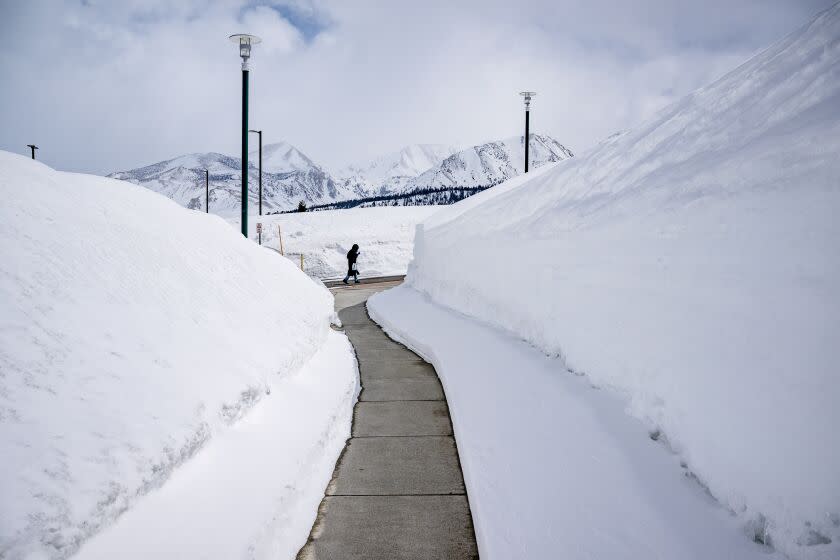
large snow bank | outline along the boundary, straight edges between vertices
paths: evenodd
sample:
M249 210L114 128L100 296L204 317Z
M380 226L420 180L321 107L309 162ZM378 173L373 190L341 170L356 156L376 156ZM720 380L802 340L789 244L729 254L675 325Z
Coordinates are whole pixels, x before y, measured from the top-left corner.
M682 560L736 559L741 560L769 560L779 558L743 536L728 513L717 505L693 479L673 454L663 453L660 445L650 439L643 423L628 420L615 393L593 390L584 377L558 374L556 362L528 344L446 308L429 302L416 290L402 286L374 296L367 304L372 318L384 326L389 335L407 344L435 366L443 384L453 421L481 558L485 560L572 558L623 560L677 559Z
M631 399L630 411L659 429L716 498L758 529L759 535L793 558L823 558L840 556L840 452L836 432L840 419L837 349L840 345L840 122L840 4L716 82L674 104L634 130L611 138L587 154L514 180L439 212L419 228L408 283L439 303L524 338L548 354L562 356L570 369L586 373L594 383L618 389Z
M361 253L357 262L361 276L381 276L405 273L411 259L416 225L436 212L441 206L417 206L413 207L386 207L360 208L274 215L258 217L252 216L249 225L252 237L256 238L256 223L261 221L263 230L262 237L263 245L280 250L279 233L282 232L283 245L286 256L300 264L300 255L304 254L304 271L308 274L320 278L339 278L345 276L347 269L346 255L354 243L360 245Z
M231 558L268 559L293 559L306 541L338 457L350 435L352 411L358 391L355 361L346 359L352 348L346 336L331 331L326 343L298 373L278 379L272 387L271 394L240 422L222 434L184 466L176 470L163 488L148 495L114 524L85 543L76 558L80 560L133 560L193 558L226 560Z
M299 272L293 264L241 237L222 219L187 210L143 188L106 178L58 172L25 158L0 151L0 361L0 557L67 557L86 539L166 481L174 470L254 411L272 404L271 390L314 356L327 340L333 301L329 293ZM341 396L353 391L352 355L345 351L342 383L331 382L299 396L336 403L330 417L318 418L321 433L330 433L330 424L348 423L352 402ZM319 462L332 464L339 449L326 438L285 459L319 473ZM213 507L198 496L192 496L194 507ZM290 435L277 431L277 445L282 446ZM300 418L290 417L286 430L293 431ZM285 480L292 487L301 481Z

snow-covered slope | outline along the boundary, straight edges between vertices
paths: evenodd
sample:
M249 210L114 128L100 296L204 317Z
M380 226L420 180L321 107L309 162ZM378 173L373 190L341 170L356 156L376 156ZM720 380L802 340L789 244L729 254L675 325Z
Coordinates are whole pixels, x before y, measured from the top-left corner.
M418 233L408 282L431 300L524 339L558 359L557 376L569 368L626 396L630 412L648 423L720 502L732 510L755 538L769 543L793 559L840 558L840 447L836 443L840 418L837 349L840 345L840 121L840 5L836 5L805 26L714 83L673 104L633 130L614 137L584 155L507 182L432 215ZM605 510L603 521L610 526L621 522Z
M440 164L443 160L459 151L457 147L448 145L426 144L417 144L408 146L397 152L390 153L377 158L370 162L360 165L352 165L338 171L339 182L347 186L360 185L368 194L386 194L400 190L407 182L428 170Z
M171 198L183 206L194 209L205 209L205 169L210 169L210 208L212 213L228 216L236 216L240 212L241 190L241 159L216 153L186 155L133 170L111 173L109 177L129 181ZM325 203L357 197L362 193L353 187L343 187L335 182L330 174L293 146L283 142L263 146L263 212L294 209L301 199L310 204ZM250 207L256 210L258 206L258 151L249 153L249 197Z
M780 556L746 538L736 520L710 498L675 456L650 439L646 425L627 417L621 398L610 391L595 391L585 377L558 373L558 362L517 337L433 303L416 290L400 287L376 294L368 303L368 313L393 337L414 350L434 366L443 383L458 445L459 460L463 469L480 556L484 560L576 558L622 560L677 559L781 560Z
M271 419L271 443L283 453L269 455L274 467L239 474L253 483L249 490L260 508L231 510L245 531L228 533L223 557L239 557L261 541L260 530L272 521L274 531L313 517L348 430L357 381L347 340L331 342L332 367L309 369L306 382L295 381L297 374L334 334L328 327L333 311L332 297L288 261L244 238L220 218L190 211L146 189L107 178L58 172L27 158L0 151L0 389L0 556L11 558L66 558L91 536L155 492L166 492L169 476L215 444L217 436L232 433L253 414ZM211 488L226 484L214 477L236 473L224 456L202 468L202 476ZM176 497L185 511L207 508L209 496L181 493ZM296 533L286 535L286 545L302 544L310 528L305 521ZM287 410L285 398L307 403L308 418ZM208 557L199 541L189 557ZM165 525L165 514L178 508L161 508L157 520ZM243 438L260 435L258 422ZM221 488L213 497L227 496ZM270 459L254 456L253 463Z
M360 245L361 254L358 259L358 267L362 277L404 274L412 255L415 226L438 210L440 206L361 208L264 216L258 220L254 218L250 223L252 239L256 239L256 224L259 220L263 225L262 241L264 246L279 250L281 230L285 255L299 265L300 254L304 255L304 269L307 274L323 279L344 277L347 270L346 254L354 244Z
M405 183L402 190L407 191L418 189L448 187L482 187L494 185L523 173L524 169L524 135L504 140L477 145L449 156L437 165ZM553 138L543 135L531 134L530 149L531 168L536 169L546 164L559 161L573 157L572 152Z
M263 172L276 173L285 173L299 171L306 171L317 166L313 161L294 146L286 142L268 144L263 146ZM249 152L249 163L257 164L259 157L259 149Z

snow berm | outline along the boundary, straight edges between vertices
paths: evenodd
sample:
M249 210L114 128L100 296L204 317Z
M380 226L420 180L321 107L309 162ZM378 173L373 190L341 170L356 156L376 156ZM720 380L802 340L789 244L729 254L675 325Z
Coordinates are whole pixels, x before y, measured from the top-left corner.
M65 558L122 514L155 495L172 497L167 480L214 448L216 440L240 437L239 449L253 451L257 435L273 446L250 458L221 453L215 461L199 461L188 480L206 479L207 495L179 491L178 506L157 509L157 522L177 521L179 541L193 544L187 557L231 557L263 549L271 557L290 557L305 540L328 478L348 432L357 383L351 346L328 327L334 310L332 296L288 261L242 237L221 218L183 209L172 201L128 182L57 171L24 157L0 151L0 329L0 556L10 558ZM201 525L213 511L227 527L223 548L212 549L219 539L190 539L190 532L207 533ZM231 505L230 488L244 493L250 508L213 508L213 502ZM171 532L146 531L141 543L163 542ZM110 558L140 555L141 547L127 547ZM230 466L236 461L256 466L243 473ZM229 483L232 472L250 485Z
M525 340L557 359L557 376L566 368L586 375L595 385L614 389L626 397L629 409L671 448L719 502L736 514L755 539L768 543L791 558L840 558L840 478L838 350L840 339L840 3L714 83L695 92L630 131L612 137L589 152L515 179L432 215L418 230L407 284L434 302ZM398 310L389 311L386 294L372 299L370 306L383 321L398 325ZM411 344L411 326L395 329ZM469 446L470 433L458 434L460 446Z

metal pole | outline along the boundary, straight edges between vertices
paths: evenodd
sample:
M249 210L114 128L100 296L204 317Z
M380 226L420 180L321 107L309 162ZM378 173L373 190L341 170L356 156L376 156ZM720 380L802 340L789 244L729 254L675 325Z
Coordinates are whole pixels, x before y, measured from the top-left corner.
M209 213L209 170L205 170L206 178L206 213Z
M530 112L530 104L532 99L536 94L536 92L528 91L524 91L519 94L524 98L525 110L525 134L524 138L525 150L525 156L524 171L526 174L529 170L530 164L529 150L530 146L530 132L529 128Z
M248 130L251 132L259 134L259 193L258 197L259 205L259 215L262 216L262 154L262 130Z
M248 189L247 185L248 181L248 93L249 71L243 67L242 74L242 144L241 148L242 154L242 195L241 228L243 236L248 237Z
M526 107L525 116L525 165L524 169L526 174L529 170L529 141L530 137L529 132L529 111Z
M31 159L35 160L35 150L39 149L38 148L36 145L32 144L26 146L31 148Z

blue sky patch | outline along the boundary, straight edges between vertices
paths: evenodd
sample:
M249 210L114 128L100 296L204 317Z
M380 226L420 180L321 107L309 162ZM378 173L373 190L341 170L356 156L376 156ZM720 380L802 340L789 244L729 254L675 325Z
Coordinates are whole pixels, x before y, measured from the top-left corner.
M259 6L266 6L278 13L283 18L300 31L305 41L309 42L329 26L327 21L317 12L313 9L304 9L294 6L282 3L275 3L257 0L249 3L240 10L240 15L249 10Z

